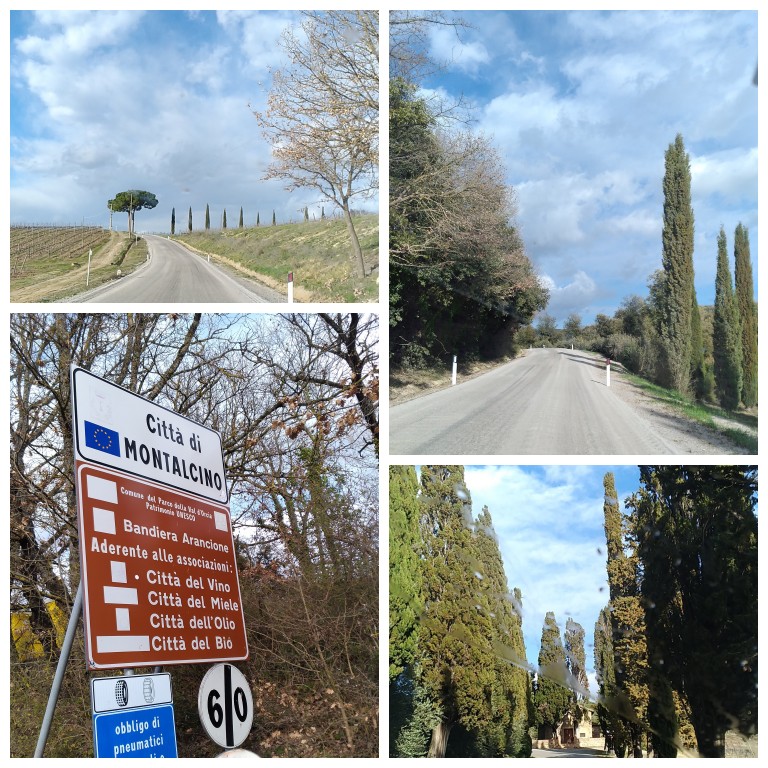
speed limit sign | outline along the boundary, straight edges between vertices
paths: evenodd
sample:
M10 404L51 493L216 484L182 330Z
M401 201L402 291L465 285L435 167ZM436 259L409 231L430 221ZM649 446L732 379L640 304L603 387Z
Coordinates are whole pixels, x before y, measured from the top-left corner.
M224 663L215 665L205 675L201 683L198 698L198 710L201 721L208 735L219 745L229 749L239 746L247 737L253 721L253 703L250 688L243 674L231 664Z

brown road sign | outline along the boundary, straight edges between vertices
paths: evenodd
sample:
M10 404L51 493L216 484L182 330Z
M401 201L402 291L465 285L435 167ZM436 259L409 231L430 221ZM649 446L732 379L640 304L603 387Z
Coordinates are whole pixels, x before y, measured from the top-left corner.
M229 511L227 507L104 467L77 462L81 563L85 600L84 613L88 664L94 668L106 668L241 660L249 657Z

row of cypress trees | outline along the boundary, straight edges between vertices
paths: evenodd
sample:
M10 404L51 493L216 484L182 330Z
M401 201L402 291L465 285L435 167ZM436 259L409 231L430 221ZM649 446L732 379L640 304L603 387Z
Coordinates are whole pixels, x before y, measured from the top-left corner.
M171 235L175 235L176 223L175 207L173 207L171 217ZM210 230L210 212L209 205L206 203L205 222L205 229ZM188 213L188 231L191 232L193 228L192 221L192 209L190 205ZM243 209L241 205L239 215L238 228L242 229L244 225ZM227 229L227 216L225 207L222 217L222 229ZM272 225L276 226L276 213L273 209L272 216ZM304 220L308 221L308 207L304 208ZM260 213L257 211L256 227L260 226ZM324 208L323 210L323 219L324 217Z
M595 628L595 660L601 705L597 708L603 730L610 735L616 755L640 757L644 740L657 757L675 757L680 748L696 749L703 757L724 757L726 730L737 730L746 735L757 732L757 472L755 467L727 466L640 466L640 488L626 500L623 514L620 508L612 472L604 476L604 515L610 602L601 613Z
M664 197L662 243L662 277L658 292L660 315L660 335L662 354L659 379L662 384L683 393L703 390L701 382L708 374L704 360L701 323L694 285L693 251L694 247L694 215L691 203L691 181L690 162L682 137L679 133L665 154ZM747 229L740 223L736 226L734 255L736 279L734 287L728 262L726 236L722 225L717 241L717 264L713 337L714 383L719 401L727 409L734 410L741 404L749 408L757 403L757 311L753 296L754 290Z
M413 466L391 466L390 471L390 755L397 757L477 756L481 757L530 756L531 744L528 728L532 721L531 687L522 632L519 589L510 594L488 508L474 518L462 466L422 466L419 479Z

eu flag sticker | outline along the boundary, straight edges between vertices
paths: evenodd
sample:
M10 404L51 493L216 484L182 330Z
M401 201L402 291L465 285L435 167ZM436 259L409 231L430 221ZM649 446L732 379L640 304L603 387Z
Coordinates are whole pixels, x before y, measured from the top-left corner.
M93 423L86 420L84 421L85 433L85 445L96 450L120 457L119 438L119 434L115 431Z

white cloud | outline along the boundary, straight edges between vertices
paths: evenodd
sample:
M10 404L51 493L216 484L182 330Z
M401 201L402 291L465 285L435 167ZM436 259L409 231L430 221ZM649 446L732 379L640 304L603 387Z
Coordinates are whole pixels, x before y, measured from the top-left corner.
M269 82L258 83L269 65L278 66L282 57L276 40L293 13L222 14L217 22L211 14L179 14L171 22L154 13L69 12L60 14L29 14L24 17L27 32L11 41L12 134L11 139L11 220L35 223L78 223L84 218L108 227L107 200L123 188L141 188L153 191L161 202L155 210L141 212L136 221L140 231L165 231L169 225L171 209L192 206L195 225L200 222L207 202L214 218L226 207L230 216L243 205L246 222L255 222L257 211L263 220L276 208L278 221L286 221L306 205L319 214L323 202L312 189L287 193L281 182L261 180L271 154L250 108L262 108ZM125 227L121 217L113 224Z
M276 44L287 27L298 20L297 14L284 12L266 14L256 11L232 11L222 10L217 12L217 18L223 29L228 32L237 43L251 74L258 78L266 78L270 67L275 67L278 63L276 55ZM302 32L297 28L293 31L299 38Z
M489 508L503 557L510 590L520 588L523 600L523 624L528 658L535 662L545 613L553 610L562 633L568 616L578 621L585 630L588 666L592 668L591 647L595 620L608 599L602 509L603 499L602 468L583 466L551 466L535 470L524 467L465 467L465 476L472 498L475 515L485 503Z
M695 202L711 195L717 196L728 202L737 202L756 195L758 180L758 154L756 146L748 149L730 149L691 158L691 192Z
M433 59L439 62L448 62L452 67L468 73L475 73L481 65L487 64L490 60L489 54L484 44L480 41L466 42L460 38L452 28L438 27L432 31L430 36L431 52Z

